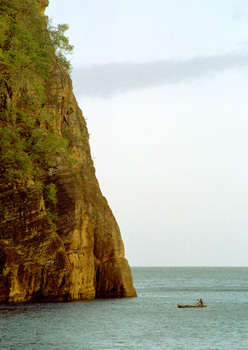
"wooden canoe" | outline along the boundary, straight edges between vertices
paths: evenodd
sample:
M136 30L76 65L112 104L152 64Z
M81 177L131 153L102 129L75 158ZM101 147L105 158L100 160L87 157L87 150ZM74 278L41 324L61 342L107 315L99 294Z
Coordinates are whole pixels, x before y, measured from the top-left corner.
M178 308L204 308L208 306L206 305L182 305L178 304L178 306L177 304Z

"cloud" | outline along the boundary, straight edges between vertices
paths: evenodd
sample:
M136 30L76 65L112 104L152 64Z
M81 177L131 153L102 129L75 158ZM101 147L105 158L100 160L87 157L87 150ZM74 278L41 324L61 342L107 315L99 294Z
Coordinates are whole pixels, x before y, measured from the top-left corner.
M142 63L128 62L101 64L94 64L90 66L83 66L79 68L74 68L72 76L75 90L78 94L86 96L107 97L119 94L133 90L144 89L169 84L173 84L185 81L211 77L217 73L233 69L239 69L248 65L248 55L244 54L239 54L229 53L229 54L210 56L201 56L183 60L164 60Z

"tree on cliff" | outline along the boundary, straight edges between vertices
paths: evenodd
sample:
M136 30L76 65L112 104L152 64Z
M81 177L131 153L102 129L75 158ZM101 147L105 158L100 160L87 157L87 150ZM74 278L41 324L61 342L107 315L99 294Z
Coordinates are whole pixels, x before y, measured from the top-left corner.
M67 55L72 53L73 49L73 47L69 42L69 38L65 36L65 32L69 29L69 25L67 24L58 24L57 28L52 25L52 21L47 17L46 17L48 25L48 29L53 46L55 49L56 55L60 64L70 73L72 68L71 65L70 61L67 59Z

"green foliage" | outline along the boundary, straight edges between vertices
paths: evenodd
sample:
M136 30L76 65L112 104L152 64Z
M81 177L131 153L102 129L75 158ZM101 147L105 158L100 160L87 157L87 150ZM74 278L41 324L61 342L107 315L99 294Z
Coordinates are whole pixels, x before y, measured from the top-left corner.
M49 133L45 132L41 129L35 129L32 133L30 139L28 140L28 144L31 148L31 154L34 160L42 165L50 166L56 154L66 153L68 144L68 141L58 136L53 133Z
M20 182L24 178L32 178L34 174L34 166L31 158L25 151L25 140L21 136L19 128L15 129L11 127L6 127L1 129L0 130L0 159L1 169L4 174L3 176L6 182Z
M59 219L58 215L55 213L49 212L48 210L48 216L52 222L53 230L56 232L58 229L57 222L58 224Z
M36 179L35 181L35 185L38 190L42 192L43 192L44 187L44 183L40 180Z
M69 43L68 39L64 34L68 27L67 25L60 25L56 28L47 23L47 19L40 16L40 9L35 0L0 0L0 173L5 182L20 182L29 179L36 180L40 172L51 165L55 156L59 154L69 158L67 150L68 146L67 140L58 136L53 132L55 121L55 117L45 111L43 107L46 101L45 83L49 79L50 65L57 60L65 69L70 70L70 64L65 55L72 52L73 47ZM22 94L22 104L13 106L13 96L15 95Z
M68 24L60 24L56 27L52 26L52 21L46 17L48 25L48 29L52 43L55 49L56 55L60 64L69 72L71 72L71 66L70 62L65 55L72 54L73 48L73 46L69 44L69 38L64 35L64 34L69 28Z
M47 185L45 189L45 198L49 203L50 204L55 205L57 203L57 199L56 197L57 191L56 187L54 183L51 183Z
M36 80L36 73L47 80L48 77L48 68L51 61L54 50L51 44L48 46L48 34L44 25L44 21L39 14L39 9L35 0L1 0L0 5L0 57L1 73L0 77L9 85L13 88L18 89L25 82L31 83Z
M14 128L9 125L0 129L0 161L3 177L7 183L16 181L19 182L26 179L34 178L39 168L46 168L50 166L54 158L58 153L67 155L67 140L64 139L52 133L49 133L41 128L32 128L32 119L31 122L27 119L26 123L22 126Z
M40 10L35 0L0 0L0 80L6 83L17 90L25 83L29 83L37 89L42 87L38 84L37 75L45 79L49 79L49 64L56 58L55 54L57 54L57 60L67 71L71 71L71 65L65 55L72 54L73 46L69 44L69 39L64 34L69 27L65 24L61 24L56 27L52 26L50 20L46 17L40 17ZM1 85L0 94L2 89Z

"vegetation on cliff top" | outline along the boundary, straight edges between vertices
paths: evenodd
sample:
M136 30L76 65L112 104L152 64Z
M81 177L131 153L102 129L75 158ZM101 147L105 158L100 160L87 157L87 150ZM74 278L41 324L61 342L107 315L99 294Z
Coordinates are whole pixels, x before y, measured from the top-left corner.
M40 8L35 0L1 0L0 5L0 173L5 183L22 182L37 177L42 168L49 166L54 156L59 153L67 154L67 140L57 136L53 131L54 117L48 114L44 108L46 101L46 82L48 81L51 64L59 64L69 72L70 64L65 55L73 49L64 33L68 29L67 25L52 26L46 17L40 17Z

